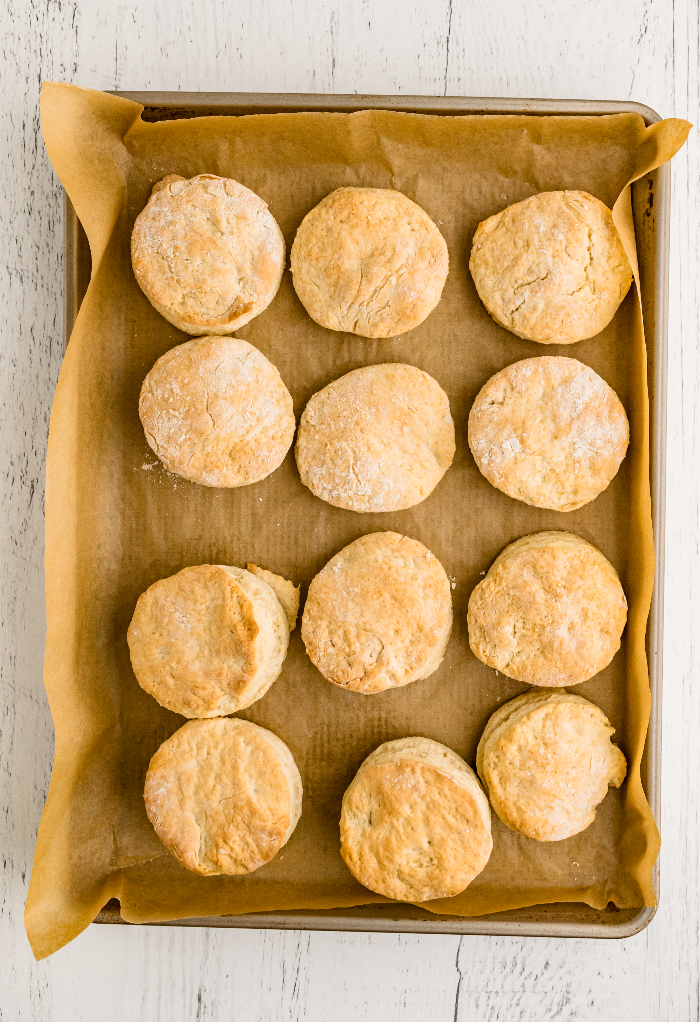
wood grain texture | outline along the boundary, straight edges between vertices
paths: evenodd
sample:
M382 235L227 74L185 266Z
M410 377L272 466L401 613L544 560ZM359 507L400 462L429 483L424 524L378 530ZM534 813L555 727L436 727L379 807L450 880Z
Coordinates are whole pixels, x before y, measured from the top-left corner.
M23 932L22 913L36 832L50 773L53 732L41 680L44 627L43 584L43 469L50 404L60 364L62 341L62 194L44 152L39 132L38 95L44 77L99 88L483 95L624 99L646 102L663 114L698 120L699 0L533 0L527 5L508 0L365 0L3 0L1 171L5 197L0 213L3 302L0 308L0 468L4 482L1 542L0 799L0 1020L111 1022L166 1020L353 1020L544 1022L549 1019L626 1022L696 1022L700 1017L700 798L700 684L700 378L697 186L700 168L696 131L674 162L669 349L668 493L661 904L656 919L644 933L622 942L145 928L93 927L52 959L35 965Z

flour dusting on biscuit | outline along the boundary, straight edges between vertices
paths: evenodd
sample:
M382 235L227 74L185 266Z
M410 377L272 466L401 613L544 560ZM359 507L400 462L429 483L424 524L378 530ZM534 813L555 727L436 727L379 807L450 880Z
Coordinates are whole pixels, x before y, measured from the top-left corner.
M426 373L410 365L395 363L362 367L336 380L311 397L301 417L295 451L302 482L317 496L335 506L362 513L396 511L414 506L429 496L451 464L455 451L455 433L448 397L435 380Z
M436 225L423 209L401 192L381 188L343 187L332 192L307 214L297 232L290 255L294 289L310 317L321 326L370 338L394 337L418 326L438 304L447 275L449 259L446 244Z
M230 488L252 484L265 478L282 463L293 441L295 422L292 399L275 366L255 347L240 338L204 336L183 343L169 350L158 359L144 380L139 398L139 414L149 446L169 471L200 485Z
M147 298L161 315L180 329L191 334L231 334L265 310L277 293L285 266L285 243L279 227L263 199L235 180L210 174L201 174L188 180L173 173L156 184L146 206L136 219L131 238L132 264L136 279Z
M521 337L542 343L569 344L596 335L608 325L629 290L633 277L631 267L608 207L592 195L577 189L539 193L508 207L479 224L474 237L469 266L479 296L495 322Z
M490 483L510 496L533 506L568 512L583 506L601 493L615 476L626 453L629 440L629 425L623 406L613 389L589 367L572 358L543 356L517 362L496 373L481 389L470 411L468 427L469 444L477 466Z

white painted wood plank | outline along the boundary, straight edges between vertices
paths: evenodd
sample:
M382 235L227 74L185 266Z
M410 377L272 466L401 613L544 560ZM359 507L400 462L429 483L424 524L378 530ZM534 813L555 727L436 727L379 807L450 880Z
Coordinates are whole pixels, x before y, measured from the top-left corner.
M467 3L456 0L347 0L343 3L307 0L4 0L2 58L4 91L0 153L5 191L0 226L4 302L0 308L0 465L4 482L1 546L0 801L0 1019L50 1022L152 1020L310 1020L506 1020L510 1022L556 1019L680 1022L699 1020L700 875L698 801L700 706L696 680L700 667L700 536L698 521L700 483L698 230L695 203L700 166L695 135L675 162L672 234L664 748L662 898L657 918L646 932L623 942L472 938L94 927L48 961L35 965L22 932L22 911L37 826L50 772L52 732L41 680L43 633L43 461L50 402L59 366L61 339L61 198L38 135L38 86L43 77L99 88L268 91L316 91L600 98L633 98L669 115L698 117L698 0L593 0Z

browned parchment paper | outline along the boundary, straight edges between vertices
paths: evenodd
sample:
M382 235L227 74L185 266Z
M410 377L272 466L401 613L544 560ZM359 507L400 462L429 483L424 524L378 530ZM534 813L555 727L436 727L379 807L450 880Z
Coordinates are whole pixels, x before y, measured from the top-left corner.
M623 647L607 670L575 690L604 707L630 764L628 781L607 796L589 830L562 843L538 844L508 830L493 816L494 852L486 869L462 895L424 906L443 913L472 915L548 902L579 901L594 907L652 905L651 868L658 850L658 835L640 782L640 764L650 708L644 640L653 576L645 348L638 301L634 287L608 329L592 340L561 348L522 341L494 324L478 300L466 265L477 222L509 204L547 189L582 188L613 206L629 252L635 244L627 183L672 156L688 134L686 122L663 122L649 129L632 113L607 117L437 116L371 111L352 114L304 113L143 122L135 102L51 82L42 91L42 126L47 149L89 238L94 270L61 370L51 418L46 493L46 583L48 624L45 681L56 731L55 763L39 836L26 913L28 935L37 957L48 955L80 932L111 897L119 898L124 919L141 921L295 908L355 906L384 900L356 883L339 856L338 823L342 794L363 758L382 741L419 733L448 744L473 764L478 737L492 711L525 688L478 663L468 649L466 606L471 590L503 546L524 534L546 529L572 530L602 549L619 571L631 608ZM170 172L190 176L207 171L236 178L266 199L290 246L302 216L330 191L349 184L397 188L419 203L439 225L450 250L450 272L441 303L424 324L401 338L373 341L323 330L310 320L294 294L289 270L271 307L240 332L278 367L300 413L312 393L358 365L405 361L428 371L447 390L457 427L456 461L434 493L413 510L363 516L324 504L300 484L291 451L282 467L261 483L233 491L206 489L168 475L150 453L136 408L142 379L160 354L186 338L152 309L134 281L129 258L130 231L155 182ZM146 817L141 793L147 764L159 744L185 722L139 689L131 670L125 633L138 595L153 582L190 564L254 562L304 585L338 549L365 532L387 529L418 538L437 555L454 581L455 626L443 665L429 680L369 697L342 691L324 680L307 659L297 629L281 676L266 696L241 715L271 729L289 745L304 778L303 816L290 842L271 863L248 877L201 878L184 870L160 845ZM570 355L590 365L617 390L631 420L631 449L617 477L596 501L569 515L531 508L491 488L472 462L466 439L467 412L487 377L513 361L544 353Z

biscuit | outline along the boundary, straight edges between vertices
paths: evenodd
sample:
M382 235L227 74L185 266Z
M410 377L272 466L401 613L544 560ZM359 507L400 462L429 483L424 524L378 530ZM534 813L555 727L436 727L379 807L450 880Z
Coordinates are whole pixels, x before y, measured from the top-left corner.
M541 193L510 206L481 223L475 233L469 266L479 296L494 321L522 338L543 343L569 344L596 335L608 325L628 291L633 278L630 264L612 219L611 211L599 200L584 191L568 190Z
M629 425L623 406L613 389L589 367L572 358L544 356L519 361L495 374L480 391L471 409L468 427L469 444L478 468L492 485L514 498L537 507L561 511L572 511L591 501L606 488L617 472L626 452L629 440Z
M156 184L146 206L136 219L131 238L132 265L138 284L155 309L172 324L190 334L230 334L260 314L271 302L278 290L285 265L285 243L281 232L267 205L258 195L234 180L210 174L201 174L188 180L172 173Z
M487 800L474 772L458 755L444 745L423 737L412 737L384 743L364 760L343 798L340 828L342 857L357 880L372 891L394 900L416 902L453 896L461 892L486 867L492 848L490 809Z
M436 225L420 206L398 191L377 188L343 187L332 192L307 214L299 228L292 246L290 259L294 288L310 317L321 326L370 338L395 337L418 326L438 304L448 272L448 253L446 244Z
M132 666L139 685L166 708L189 718L207 718L235 713L261 698L279 675L288 647L290 623L283 607L270 584L257 575L237 567L217 565L201 565L186 568L174 575L156 582L139 597L127 635Z
M477 771L486 788L493 809L507 827L538 841L559 841L584 831L594 821L596 808L606 795L609 786L620 787L626 775L626 756L609 740L615 731L600 708L581 697L559 690L541 690L528 692L508 702L492 715L480 740L477 752Z
M151 760L145 780L144 797L147 814L160 840L172 855L186 868L202 876L249 873L268 863L288 841L301 815L302 784L300 775L290 751L278 737L262 727L241 719L191 720L161 745Z
M413 366L402 364L385 364L359 368L333 382L311 397L301 417L295 451L301 481L317 496L334 506L358 512L386 512L409 508L423 501L433 490L451 464L455 451L455 433L447 396L433 378Z
M187 341L171 349L159 358L144 380L140 393L139 413L148 444L169 471L198 484L213 487L237 487L258 482L280 466L293 441L295 426L292 399L277 370L260 351L244 340L226 337L206 336Z
M452 627L452 612L450 583L441 564L427 548L417 541L393 532L380 532L360 537L333 557L311 582L302 618L301 634L309 657L321 673L331 682L350 691L371 694L427 678L436 671L443 658Z
M511 678L537 686L554 687L579 684L604 669L618 650L627 615L627 602L616 571L600 551L576 535L566 532L543 532L524 537L506 547L494 562L486 576L473 590L468 604L468 630L471 649L482 662Z

